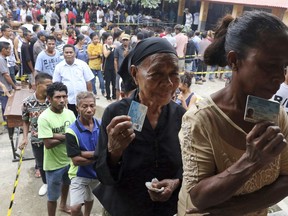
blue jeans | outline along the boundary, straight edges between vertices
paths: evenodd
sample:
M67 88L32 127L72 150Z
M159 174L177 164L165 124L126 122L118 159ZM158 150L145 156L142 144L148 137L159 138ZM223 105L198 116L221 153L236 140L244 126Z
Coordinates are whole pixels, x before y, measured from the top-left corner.
M93 91L94 94L97 95L97 90L95 85L96 83L96 76L98 77L100 85L100 87L102 95L106 94L105 93L105 89L103 75L101 71L99 70L95 70L91 69L95 77L91 80Z
M11 78L15 85L16 82L15 73L15 66L11 66L10 68L9 66L9 73Z
M3 121L6 121L6 117L4 115L5 110L8 100L8 96L4 96L4 93L2 92L0 92L0 97L1 107L2 113Z

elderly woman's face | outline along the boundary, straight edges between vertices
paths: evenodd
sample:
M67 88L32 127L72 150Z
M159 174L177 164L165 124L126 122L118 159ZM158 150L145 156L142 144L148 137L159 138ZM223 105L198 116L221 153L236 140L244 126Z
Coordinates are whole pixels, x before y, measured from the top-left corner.
M140 94L142 98L145 98L151 101L155 104L161 105L165 105L169 103L173 95L178 86L180 81L179 76L178 59L176 55L172 54L164 53L158 53L145 58L140 65L135 68L136 72L134 78L140 90Z

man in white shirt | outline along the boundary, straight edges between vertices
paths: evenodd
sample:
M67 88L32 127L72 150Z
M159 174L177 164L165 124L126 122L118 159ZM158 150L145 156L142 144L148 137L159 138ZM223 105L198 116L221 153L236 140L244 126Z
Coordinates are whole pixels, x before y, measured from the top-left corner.
M100 24L103 22L104 14L104 12L100 6L99 6L97 10L97 23ZM100 25L97 25L97 28L100 29Z
M10 76L14 83L15 84L16 84L15 73L16 59L13 51L14 49L13 41L11 40L12 30L10 26L6 24L5 24L1 26L1 30L2 36L0 39L1 42L8 42L10 45L12 51L9 56L6 57L7 63L7 65L9 69Z
M78 114L76 108L76 97L79 92L84 91L92 91L92 86L91 81L94 77L92 72L87 63L83 61L76 58L75 47L70 44L66 44L63 48L64 60L57 64L53 76L53 82L61 82L67 86L68 90L68 109L72 110L77 118Z

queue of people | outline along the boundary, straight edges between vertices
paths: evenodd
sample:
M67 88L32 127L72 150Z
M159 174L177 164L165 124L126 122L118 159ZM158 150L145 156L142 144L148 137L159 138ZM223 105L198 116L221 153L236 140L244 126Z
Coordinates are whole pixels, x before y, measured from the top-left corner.
M21 149L28 145L28 130L31 125L31 142L35 153L36 163L41 172L42 180L48 196L47 206L48 216L55 216L57 201L61 196L59 210L76 215L83 215L81 207L84 206L84 215L90 215L93 204L93 193L103 206L104 215L116 216L155 215L159 216L210 215L267 215L267 208L288 196L286 181L288 172L287 153L288 121L286 112L281 108L276 122L265 121L253 123L244 120L246 97L251 95L267 99L271 99L284 81L288 60L288 28L277 17L265 12L250 11L235 19L230 16L224 17L215 31L214 39L209 41L204 34L204 40L190 50L199 48L203 54L200 64L221 67L229 66L232 70L233 76L229 85L199 102L190 88L192 78L190 72L180 76L181 68L185 68L185 59L180 58L187 52L188 37L181 32L181 26L175 26L176 34L175 40L156 37L140 38L134 45L130 36L124 33L120 36L120 44L113 42L113 35L103 32L101 39L97 32L92 32L88 46L83 48L85 38L75 32L70 36L77 35L76 44L63 45L63 61L55 62L55 70L50 75L37 67L34 79L29 80L31 87L36 89L35 94L23 103L24 134ZM4 59L11 56L11 46L9 42L0 42L1 58L6 66L1 68L0 82L7 88L2 88L3 96L13 88L18 89L12 78L13 74ZM97 98L95 80L96 75L99 79L101 93L108 99L119 99L106 108L101 121L94 118ZM132 120L134 116L129 116L129 110L133 104L145 108L144 117L140 131ZM56 55L56 39L45 35L47 48L38 53L36 60L44 53L49 57ZM11 29L4 25L1 30L6 39L10 37ZM181 91L177 103L172 100L178 87ZM87 62L76 58L83 55L79 52L87 52ZM28 43L27 36L28 29L23 29L24 43ZM70 208L67 202L67 196L70 189ZM42 40L43 34L39 34L39 49ZM125 96L120 97L121 90L125 91ZM197 76L202 82L204 76ZM146 182L151 182L150 187L146 186ZM194 67L190 60L189 67Z

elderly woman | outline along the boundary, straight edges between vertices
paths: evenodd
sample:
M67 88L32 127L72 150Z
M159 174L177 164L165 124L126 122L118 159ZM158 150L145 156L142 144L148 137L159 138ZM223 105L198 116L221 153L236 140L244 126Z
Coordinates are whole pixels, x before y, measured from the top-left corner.
M278 116L278 120L274 122L262 121L255 124L244 120L245 105L247 96L251 95L267 99L271 98L284 80L284 69L288 62L288 28L276 17L268 13L251 11L245 12L242 16L235 19L231 17L225 17L216 32L214 41L206 50L204 58L208 65L230 66L233 72L233 77L230 85L213 94L207 99L200 102L197 107L188 111L183 118L182 127L180 135L183 163L183 178L182 187L179 195L178 216L187 215L187 211L196 215L248 215L267 216L267 208L276 203L288 195L288 153L286 140L288 135L288 122L286 113L281 108Z
M127 87L134 81L136 90L132 93L130 97L114 103L107 107L103 115L99 142L95 153L97 157L96 172L101 184L93 192L107 211L114 216L163 216L173 216L177 211L177 199L182 177L182 163L178 135L181 125L181 120L185 110L171 100L174 93L179 84L178 59L175 50L167 40L160 38L150 38L142 41L126 56L118 72ZM132 129L131 118L127 115L132 100L148 107L143 127L141 132ZM164 189L157 192L146 189L145 182L149 182L156 177L159 181L152 184L153 188Z

